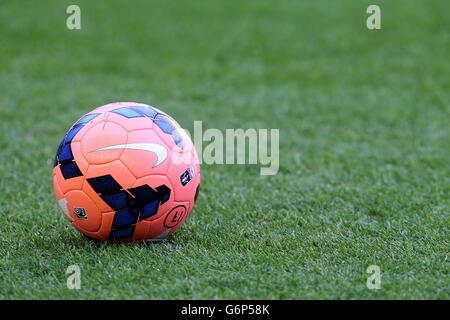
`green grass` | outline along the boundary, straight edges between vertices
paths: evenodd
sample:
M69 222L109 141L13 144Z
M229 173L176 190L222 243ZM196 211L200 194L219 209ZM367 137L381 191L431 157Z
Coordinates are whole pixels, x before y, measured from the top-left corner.
M365 27L366 9L371 1L266 1L31 1L1 0L0 13L0 299L35 298L275 298L450 299L449 265L449 212L450 26L448 1L377 1L382 10L382 30L370 31ZM55 204L52 187L52 161L61 136L79 116L108 101L142 101L164 109L190 130L194 120L203 120L205 128L280 128L281 163L279 175L261 178L258 166L202 166L202 190L191 218L168 240L154 245L107 245L88 242L64 221ZM70 31L65 28L66 6L75 2L82 6L82 31ZM82 287L80 291L67 290L65 270L71 264L80 264ZM366 268L375 263L382 271L381 290L368 290Z

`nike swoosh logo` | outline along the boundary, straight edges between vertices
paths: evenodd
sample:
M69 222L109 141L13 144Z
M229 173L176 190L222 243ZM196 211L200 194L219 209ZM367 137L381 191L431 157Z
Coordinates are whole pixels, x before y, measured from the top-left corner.
M167 157L167 149L161 145L160 144L148 143L131 143L129 144L124 144L114 145L94 150L97 151L112 150L121 149L125 149L140 150L147 151L155 153L157 157L157 161L153 167L156 167L160 165Z

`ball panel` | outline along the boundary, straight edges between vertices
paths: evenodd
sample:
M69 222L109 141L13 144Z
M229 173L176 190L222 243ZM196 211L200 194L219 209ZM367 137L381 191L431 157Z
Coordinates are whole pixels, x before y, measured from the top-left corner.
M148 130L139 130L128 132L127 148L123 152L120 159L124 164L137 179L152 174L159 174L163 175L167 172L170 162L170 155L169 151L165 145L152 129Z
M114 212L108 212L106 213L102 213L102 221L99 230L98 230L94 232L82 229L79 225L74 225L74 226L78 231L91 238L99 240L107 240L111 229L112 222L114 217Z
M137 241L148 239L148 238L153 236L155 233L160 232L164 232L162 231L157 230L152 226L154 225L153 221L143 220L145 221L140 221L136 226L134 234L134 239Z
M53 173L53 185L55 196L56 199L58 200L64 197L64 194L59 185L58 181L55 176L55 173Z
M174 192L173 188L170 182L165 175L152 175L137 179L133 187L149 186L152 189L157 191L160 200L156 213L150 215L146 215L145 220L152 221L165 214L173 206Z
M200 193L200 183L198 183L196 188L196 192L194 196L194 200L189 202L189 206L188 215L192 212L196 204L198 197L199 191Z
M124 121L124 117L109 110L107 118L107 121L110 122L120 125L122 127L128 132L135 130L144 129L152 129L153 127L153 120L147 117L132 118L126 119Z
M156 116L154 128L155 132L159 137L172 151L181 153L186 152L186 150L192 142L191 142L186 133L177 122L168 116L160 114Z
M107 164L95 165L90 165L86 175L86 179L82 189L91 199L93 199L102 212L109 212L116 209L110 206L116 201L121 201L110 198L102 198L101 195L107 191L107 193L111 193L113 189L118 191L132 187L137 179L133 176L120 160L116 160ZM104 187L102 190L101 182L103 182ZM101 177L110 177L110 179L106 178ZM97 181L94 179L100 179Z
M142 105L147 106L147 105L142 103L136 102L112 102L96 108L91 111L92 113L97 112L104 112L115 109L123 107L126 107L130 105Z
M105 115L101 112L91 112L86 114L79 118L75 124L69 130L67 134L69 135L70 132L75 128L79 128L78 133L75 134L71 140L73 142L80 142L83 138L86 133L94 126L98 124L103 122L104 120Z
M79 190L81 189L84 182L84 180L83 176L79 176L68 179L64 178L59 164L57 166L53 168L53 172L54 178L59 186L61 190L64 194L72 190Z
M174 189L174 197L175 201L193 201L195 196L196 189L200 181L200 168L198 164L195 164L195 155L188 153L189 157L186 157L186 163L180 163L172 162L170 166L166 175L170 181Z
M90 164L104 164L119 159L124 149L119 146L127 143L127 131L117 124L109 122L101 122L90 128L88 132L84 136L81 142L81 147L84 156L89 163Z
M69 191L69 192L65 194L65 199L67 200L67 204L68 210L70 215L73 220L73 225L78 227L83 230L94 232L99 231L102 220L102 216L101 212L94 202L83 192L79 190Z
M89 167L89 163L86 159L82 151L81 143L79 142L72 142L71 145L71 150L73 155L74 161L82 174L85 176Z
M173 206L169 211L155 219L150 221L143 221L139 223L136 227L135 234L135 239L138 241L146 240L149 241L159 241L163 240L175 231L186 219L189 213L188 214L187 208L189 208L189 202L173 202L172 205Z
M59 208L65 219L70 223L72 223L73 219L69 212L67 200L64 196L64 194L61 189L55 176L53 174L53 184L55 196Z

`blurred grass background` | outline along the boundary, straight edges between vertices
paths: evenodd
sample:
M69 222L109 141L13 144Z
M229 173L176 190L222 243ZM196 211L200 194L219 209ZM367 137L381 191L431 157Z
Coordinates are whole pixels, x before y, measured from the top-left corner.
M0 1L0 298L13 298L382 298L450 298L449 271L449 152L450 26L448 1L377 1L382 13L382 30L370 31L366 27L368 1L111 1ZM169 240L158 245L132 246L96 245L85 240L67 225L56 208L51 183L51 165L59 140L77 117L107 102L132 100L155 105L173 116L185 128L192 129L194 119L203 121L204 128L280 128L281 163L279 175L260 178L258 166L202 166L202 190L196 208L187 223ZM78 263L82 271L82 291L66 289L66 267ZM382 267L382 289L370 291L366 286L366 268L373 263ZM67 5L78 4L81 8L82 30L66 30Z

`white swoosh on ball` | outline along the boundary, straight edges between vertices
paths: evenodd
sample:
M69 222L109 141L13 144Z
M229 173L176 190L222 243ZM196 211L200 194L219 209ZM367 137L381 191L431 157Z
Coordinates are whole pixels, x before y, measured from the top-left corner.
M154 166L152 167L155 167L159 165L166 159L167 155L167 150L166 148L159 144L149 143L131 143L129 144L124 144L114 145L94 150L97 151L111 150L120 149L127 149L140 150L152 152L156 154L157 156L157 160Z

